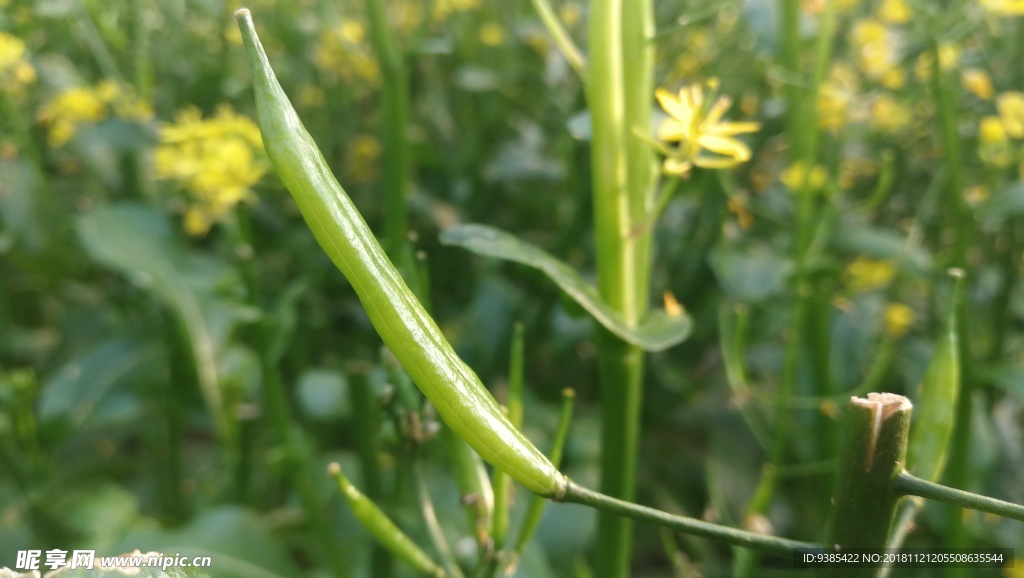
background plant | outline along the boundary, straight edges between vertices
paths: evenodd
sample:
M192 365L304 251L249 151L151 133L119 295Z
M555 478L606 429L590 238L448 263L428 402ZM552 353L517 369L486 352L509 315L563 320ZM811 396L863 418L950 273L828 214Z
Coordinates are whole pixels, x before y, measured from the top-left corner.
M1 272L4 458L2 544L89 543L119 551L173 544L201 545L284 576L331 566L308 501L318 504L348 565L363 568L364 535L322 469L336 459L362 487L355 392L400 399L403 390L351 294L316 247L276 179L264 178L202 238L183 235L191 191L170 180L155 180L154 154L179 111L195 105L210 120L223 102L250 117L253 105L229 6L216 3L9 3L1 13L0 28L25 46L4 51ZM1018 332L1020 84L1013 5L958 3L934 10L912 3L757 3L702 6L660 1L654 8L656 84L671 91L715 77L734 101L729 120L760 122L749 163L725 172L696 169L678 187L652 231L655 247L648 304L670 289L695 322L688 342L646 358L637 501L809 541L823 529L846 391L860 387L908 393L912 398L946 319L949 265L966 268L962 338L961 432L948 467L949 484L1020 502ZM439 232L458 222L479 222L511 231L584 272L592 271L589 135L583 85L530 5L437 1L432 7L389 2L389 18L410 77L411 190L408 219L418 238L408 261L427 281L433 312L463 357L501 396L513 323L525 325L524 429L540 448L548 448L564 386L578 390L577 405L563 470L590 487L598 485L598 378L591 323L551 282L527 268L468 257L437 242ZM372 225L383 225L387 206L377 184L389 170L375 141L385 119L377 97L382 81L361 3L252 4L286 88L336 172ZM585 559L595 531L591 511L568 506L550 509L520 561L521 575L568 574ZM906 544L1020 544L1020 525L928 505ZM667 556L655 527L640 525L635 536L634 573L663 574L700 562L705 574L728 573L738 557L716 544L684 537ZM407 435L386 412L375 437L388 512L415 535L420 513L410 479L400 468ZM465 523L442 443L423 443L423 475L456 556L466 553ZM551 9L590 61L588 5L567 2ZM69 140L51 142L55 104L68 92L80 94ZM100 89L112 82L127 101L142 100L153 115L125 112ZM772 459L778 423L790 423L781 458ZM514 529L528 502L521 490L510 521ZM778 562L764 557L756 575L771 573ZM653 85L644 98L658 120ZM264 396L279 382L279 401Z

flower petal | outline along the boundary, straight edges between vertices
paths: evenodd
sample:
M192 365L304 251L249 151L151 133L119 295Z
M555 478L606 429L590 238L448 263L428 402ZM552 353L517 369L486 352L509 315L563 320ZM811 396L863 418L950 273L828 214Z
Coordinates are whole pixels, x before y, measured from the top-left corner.
M662 108L669 114L686 127L691 123L693 113L693 109L673 94L665 89L660 88L656 90L655 96Z
M715 157L699 156L693 159L693 164L701 168L718 169L730 168L736 166L742 162L734 158L728 157Z
M730 136L738 134L754 132L760 130L761 124L757 122L722 122L709 127L705 130L705 134L720 136Z
M700 136L697 140L698 145L713 152L728 156L740 161L748 161L751 157L751 151L745 144L735 138L706 134Z
M731 97L723 96L717 99L708 112L703 122L705 127L712 127L718 124L724 114L730 107L732 103Z
M692 163L683 159L674 157L667 157L663 164L663 172L666 174L678 176L684 176L689 173L692 166Z
M659 125L658 134L659 139L672 142L690 138L689 125L684 124L673 118L667 118Z

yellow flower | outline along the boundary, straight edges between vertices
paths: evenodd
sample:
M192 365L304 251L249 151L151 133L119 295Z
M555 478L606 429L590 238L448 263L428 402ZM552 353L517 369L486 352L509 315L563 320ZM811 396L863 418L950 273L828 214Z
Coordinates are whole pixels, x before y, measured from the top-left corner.
M857 66L869 77L875 79L880 79L898 64L898 57L896 49L897 43L897 36L880 21L869 18L859 19L855 24L851 32L851 42L855 49Z
M1003 15L1007 16L1020 15L1024 15L1024 0L981 0L982 7L989 12L995 15Z
M248 118L237 114L227 105L223 105L213 118L203 119L198 109L189 108L179 112L174 123L164 125L160 132L160 143L154 154L154 169L158 179L172 181L187 194L191 203L185 215L184 227L190 235L204 235L214 223L224 219L236 204L250 197L250 189L267 170L259 128Z
M365 35L365 27L360 23L354 20L344 19L340 24L336 31L342 41L348 44L359 44L363 42Z
M909 109L889 94L884 94L876 98L871 107L871 126L877 130L888 133L897 133L906 127L912 119L912 114Z
M561 5L559 12L560 19L567 28L572 28L581 20L582 11L579 3L575 1L570 1Z
M480 5L480 0L435 0L433 7L433 12L432 16L435 21L442 21L448 18L449 15L455 12L470 11L478 9Z
M893 303L886 306L884 314L884 323L886 335L892 338L899 338L905 336L913 320L914 316L913 310L907 305L897 303Z
M1020 138L1024 137L1024 93L1018 92L1005 92L1000 95L997 100L997 105L1000 119L1008 134L1014 138Z
M818 165L814 165L808 169L802 160L795 163L782 172L780 176L780 181L792 191L797 192L801 191L805 188L810 191L820 190L824 185L827 179L827 174L824 168Z
M979 156L985 163L1002 168L1009 166L1012 160L1012 152L1007 135L1008 131L1005 123L997 116L987 116L980 119L978 132L979 146Z
M850 113L857 99L859 86L856 72L849 66L842 64L836 64L831 69L828 77L820 87L817 101L818 109L818 121L820 128L834 132L843 128L848 124Z
M990 77L985 71L975 68L966 69L962 74L961 79L962 86L967 90L979 98L984 100L988 100L992 98L994 91L992 82Z
M15 96L20 96L24 87L35 82L36 78L35 70L25 57L26 48L24 42L19 38L4 32L0 32L0 91L7 92Z
M504 29L496 23L492 22L487 22L482 25L479 30L479 39L484 45L491 46L499 46L504 42L505 36Z
M680 90L677 95L659 87L655 95L661 106L670 116L661 123L658 130L658 137L664 142L679 142L677 149L658 144L659 148L666 156L663 167L664 173L682 176L688 174L693 166L708 168L728 168L749 160L751 156L750 148L734 137L739 134L754 132L761 128L758 122L733 122L721 120L731 104L731 99L724 96L717 98L713 103L705 100L704 87L694 84ZM705 149L722 156L709 156L701 154Z
M747 207L745 195L739 194L731 196L727 202L727 208L730 213L734 214L741 229L746 230L750 229L754 223L754 217Z
M959 50L957 46L953 44L943 44L939 46L939 65L941 70L948 71L956 67L959 60ZM934 59L930 51L926 51L919 56L915 64L915 77L922 81L926 81L931 78Z
M903 24L908 23L913 13L905 0L883 0L878 10L878 15L881 20L891 24Z
M684 306L680 304L674 294L670 291L663 291L663 298L665 313L671 317L678 317L684 315L686 311Z
M887 286L895 276L895 266L889 261L883 261L871 259L864 257L858 257L845 271L849 288L854 292L864 292Z
M381 145L377 138L369 135L358 135L354 140L349 149L347 162L348 172L353 181L362 183L371 181L375 177L377 165L382 151Z
M38 113L38 119L49 127L48 142L55 147L63 146L72 138L77 127L82 124L102 121L112 114L129 121L143 122L152 118L152 109L148 103L138 98L113 81L105 80L92 87L74 87L60 92L43 106Z
M976 185L968 188L964 193L964 197L969 206L975 207L989 198L989 193L987 187L983 185Z
M332 29L326 29L322 31L318 42L313 51L313 61L318 68L344 82L359 80L375 83L379 80L380 72L378 63L365 43L365 31L362 24L351 20L343 20L340 24Z

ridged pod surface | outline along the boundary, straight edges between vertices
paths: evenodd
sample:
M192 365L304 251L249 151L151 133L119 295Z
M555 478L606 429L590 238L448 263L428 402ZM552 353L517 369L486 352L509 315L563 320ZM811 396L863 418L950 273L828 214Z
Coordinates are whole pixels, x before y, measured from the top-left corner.
M295 200L320 246L352 285L377 332L421 390L436 407L444 422L485 459L540 496L562 498L568 481L536 447L511 424L475 373L462 361L400 275L335 177L279 84L259 40L249 10L241 9L234 15L241 29L252 72L258 119L266 151L277 172Z

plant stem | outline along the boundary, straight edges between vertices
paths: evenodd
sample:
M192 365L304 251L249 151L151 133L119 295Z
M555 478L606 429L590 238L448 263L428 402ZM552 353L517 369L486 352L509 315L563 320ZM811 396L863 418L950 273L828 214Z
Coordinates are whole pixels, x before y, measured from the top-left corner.
M902 472L893 480L893 490L901 495L916 496L949 504L1017 520L1024 521L1024 505L1017 504L952 488L918 478L906 472Z
M445 537L444 532L437 519L434 506L422 470L422 466L418 450L413 450L418 454L413 456L412 472L423 519L429 534L439 555L448 578L465 578Z
M585 85L592 123L592 171L598 284L602 297L631 325L637 325L646 313L649 278L650 231L636 237L631 234L653 208L651 156L640 153L631 130L635 126L646 133L649 129L651 73L651 5L649 0L633 0L625 11L623 0L592 0L589 27L591 57ZM596 339L602 396L602 492L627 501L634 498L643 374L643 352L598 327ZM628 576L632 544L630 521L604 512L599 516L596 566L599 578L616 578ZM628 80L635 84L628 86L624 62L629 61Z
M745 531L692 518L673 515L659 510L613 498L578 485L570 481L563 502L582 504L613 514L647 522L683 533L712 539L736 546L754 549L783 556L791 556L794 549L812 549L821 548L820 544L809 543Z
M371 391L368 374L364 371L354 375L350 391L353 410L353 421L355 442L362 472L362 480L365 493L369 499L378 503L383 503L384 494L378 457L377 431L380 413ZM371 574L378 578L386 578L392 575L391 557L383 546L376 542L372 545L371 564Z
M950 224L954 234L951 264L970 274L967 262L967 250L970 245L972 217L963 194L965 183L962 161L955 96L941 64L938 41L933 39L929 48L932 58L932 78L931 87L938 111L942 134L943 154L948 174L947 189ZM957 309L957 324L960 330L959 350L961 370L961 381L959 397L957 401L954 432L949 454L965 458L951 461L946 480L953 486L968 487L972 463L966 457L970 455L970 448L973 389L972 361L970 351L971 338L967 315L968 299L962 299ZM967 547L970 542L961 514L957 509L950 508L947 513L946 534L950 547ZM952 575L965 575L960 570L952 569Z
M901 472L905 460L912 407L908 399L900 395L870 393L867 398L852 398L845 419L845 429L840 456L840 466L833 496L833 507L825 538L826 548L839 550L849 548L881 548L886 545L898 502L901 494L894 489L893 480ZM875 575L878 568L857 568L838 567L830 568L831 576L858 577Z
M548 0L532 0L534 7L558 48L581 80L586 80L586 61L580 50L563 26Z
M408 224L406 193L409 185L411 158L406 132L409 119L409 82L404 61L388 23L383 0L365 0L370 25L371 41L381 69L384 111L383 158L387 160L383 173L385 196L384 246L392 260L396 259L404 243Z

